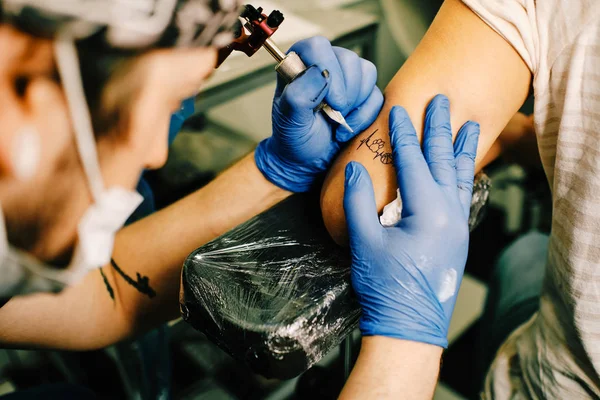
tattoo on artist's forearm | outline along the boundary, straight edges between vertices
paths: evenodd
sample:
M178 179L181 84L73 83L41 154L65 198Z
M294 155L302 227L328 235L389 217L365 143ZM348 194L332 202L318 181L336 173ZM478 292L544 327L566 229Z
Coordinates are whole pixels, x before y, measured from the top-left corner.
M103 281L110 296L113 301L115 300L114 294L114 290L111 285L104 273L102 269L98 269L103 279Z
M385 141L381 139L372 140L372 137L378 132L378 128L366 138L360 141L360 144L357 148L357 150L364 146L371 152L374 154L373 160L378 159L383 164L392 164L392 152L384 152Z
M124 272L117 264L112 258L111 260L111 264L113 268L128 284L132 286L141 293L147 296L152 299L156 296L156 292L151 287L149 284L149 277L143 276L138 272L136 272L137 280L133 279Z

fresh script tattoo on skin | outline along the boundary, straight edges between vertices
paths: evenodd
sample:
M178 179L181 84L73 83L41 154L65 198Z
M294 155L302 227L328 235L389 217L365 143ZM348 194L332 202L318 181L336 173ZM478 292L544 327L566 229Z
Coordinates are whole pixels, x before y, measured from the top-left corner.
M118 265L112 258L111 260L111 265L114 270L130 285L135 288L139 292L147 296L152 299L156 296L155 290L150 286L149 282L149 278L147 276L143 276L139 273L136 273L137 280L135 280L126 274ZM114 290L110 284L104 273L100 270L104 283L108 292L110 296L114 302Z
M373 160L378 159L383 164L392 164L392 152L385 152L384 149L386 143L383 139L379 139L372 140L373 136L377 133L379 129L377 129L372 133L365 139L361 140L357 150L364 146L367 149L374 154Z

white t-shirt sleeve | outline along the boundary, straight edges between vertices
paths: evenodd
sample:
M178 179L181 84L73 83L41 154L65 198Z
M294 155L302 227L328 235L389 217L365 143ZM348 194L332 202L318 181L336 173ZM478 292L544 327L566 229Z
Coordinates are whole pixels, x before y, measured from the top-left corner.
M539 40L537 31L535 1L533 0L461 0L486 23L506 40L510 44L513 46L527 65L532 73L535 74L537 70L539 61Z

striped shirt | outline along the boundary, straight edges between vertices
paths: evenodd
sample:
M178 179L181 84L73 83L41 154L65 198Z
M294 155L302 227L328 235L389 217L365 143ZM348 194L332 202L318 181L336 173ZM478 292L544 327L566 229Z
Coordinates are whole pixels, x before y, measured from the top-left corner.
M535 97L535 124L541 158L553 195L553 217L546 271L539 311L529 321L512 333L499 351L486 380L484 398L541 398L576 399L600 396L600 0L463 0L468 6L517 50L532 72Z

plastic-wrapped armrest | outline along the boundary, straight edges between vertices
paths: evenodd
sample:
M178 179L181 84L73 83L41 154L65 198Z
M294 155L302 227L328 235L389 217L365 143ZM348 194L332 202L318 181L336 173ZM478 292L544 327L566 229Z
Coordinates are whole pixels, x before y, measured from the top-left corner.
M317 198L310 195L295 195L193 252L186 260L183 268L180 304L183 318L196 329L203 332L220 347L235 358L245 363L254 371L268 377L287 379L298 375L318 361L357 326L361 308L352 293L350 279L350 262L347 249L340 248L330 238L323 224ZM489 194L489 181L487 177L478 179L471 212L479 216ZM480 218L472 216L470 226L477 224Z

